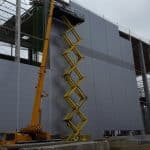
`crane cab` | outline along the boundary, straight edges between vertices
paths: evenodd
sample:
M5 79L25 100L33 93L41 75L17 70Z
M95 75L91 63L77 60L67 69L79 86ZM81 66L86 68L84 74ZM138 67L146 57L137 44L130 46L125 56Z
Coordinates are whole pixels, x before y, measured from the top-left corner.
M0 145L11 145L19 143L23 143L28 142L32 140L30 136L29 135L16 132L12 133L14 132L10 133L0 133Z

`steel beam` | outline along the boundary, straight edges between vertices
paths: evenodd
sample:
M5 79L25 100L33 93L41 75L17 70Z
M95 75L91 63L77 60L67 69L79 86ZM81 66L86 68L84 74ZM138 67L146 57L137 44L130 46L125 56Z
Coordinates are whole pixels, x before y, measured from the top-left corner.
M19 114L20 98L20 49L21 41L20 43L21 39L21 0L16 0L16 17L15 32L15 59L17 63L17 109L16 114L17 112L16 117L17 121L16 130L19 131Z
M15 43L16 47L15 52L16 61L19 62L20 60L20 40L21 34L20 36L21 30L21 16L20 18L21 14L21 0L16 0L16 25L15 30L16 28L15 33Z
M144 119L143 117L144 121L145 133L148 134L150 133L150 100L149 87L147 75L145 60L144 56L143 45L141 41L139 41L139 54L141 69L142 73L141 71L142 76L144 89L146 102L144 105L146 105L141 109L143 109L144 117L143 115Z
M144 87L145 95L147 103L150 103L150 98L149 87L148 83L147 74L145 62L144 54L143 49L143 45L141 41L140 42L140 50L139 48L140 61L141 65L142 75Z

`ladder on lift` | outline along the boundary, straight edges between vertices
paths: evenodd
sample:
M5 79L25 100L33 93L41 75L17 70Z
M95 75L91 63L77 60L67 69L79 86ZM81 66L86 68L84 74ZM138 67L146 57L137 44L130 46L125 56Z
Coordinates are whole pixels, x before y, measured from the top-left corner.
M70 106L71 110L65 117L64 120L67 124L67 125L72 131L72 133L68 136L67 140L71 141L75 141L82 140L81 137L82 137L81 132L83 128L87 123L87 118L83 112L81 110L82 105L84 104L87 99L87 97L81 89L80 86L81 82L83 81L85 77L83 75L80 71L78 67L78 66L80 63L84 58L82 54L80 52L77 46L80 44L81 39L75 28L65 16L63 16L63 21L66 26L68 29L64 34L63 32L63 37L68 47L63 53L63 55L65 59L69 65L69 68L67 68L64 74L64 78L68 84L69 86L69 90L65 93L64 98L68 104ZM78 120L77 122L77 118L79 118Z

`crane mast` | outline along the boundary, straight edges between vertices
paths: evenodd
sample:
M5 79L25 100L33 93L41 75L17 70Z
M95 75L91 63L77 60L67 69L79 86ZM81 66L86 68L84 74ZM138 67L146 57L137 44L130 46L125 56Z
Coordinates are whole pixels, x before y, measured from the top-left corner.
M51 0L50 8L48 16L47 26L46 31L44 42L43 53L42 60L39 73L38 81L36 89L36 93L35 96L33 109L32 116L31 125L34 126L40 125L40 110L42 95L44 84L45 75L46 71L47 59L48 52L50 40L51 38L50 33L51 35L52 23L52 19L54 7L54 0Z
M46 72L47 58L48 53L49 45L51 38L50 33L51 35L52 23L52 19L53 15L54 7L55 0L51 0L50 3L49 11L48 16L46 31L45 36L43 49L43 53L42 60L39 72L38 81L35 94L34 103L33 108L31 121L28 127L23 129L22 128L22 132L27 133L32 133L30 134L39 133L41 132L41 108L42 94L44 86L45 74Z

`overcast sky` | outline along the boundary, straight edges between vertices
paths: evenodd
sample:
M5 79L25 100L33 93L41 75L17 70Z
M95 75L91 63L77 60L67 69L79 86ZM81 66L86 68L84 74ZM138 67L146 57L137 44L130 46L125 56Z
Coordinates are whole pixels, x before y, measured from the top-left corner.
M130 28L130 30L143 38L147 39L145 40L150 40L150 18L149 20L150 14L150 0L71 0L75 2L76 2L85 7L98 14L102 16L104 15L107 18L113 22L117 23L122 26L124 26L121 28Z
M124 30L129 32L129 29L134 33L143 39L147 40L146 41L150 40L150 18L149 20L150 12L150 0L71 0L78 3L84 7L96 13L101 16L103 16L112 22L118 23L121 27L121 29L125 29ZM20 0L24 3L29 3L29 0ZM8 1L15 2L16 2L16 0L10 0Z

